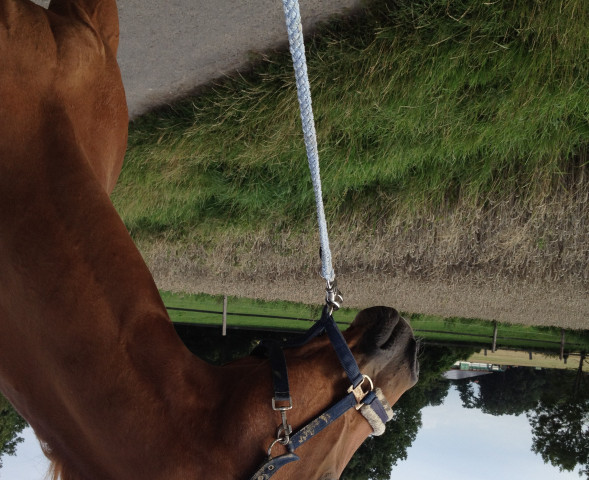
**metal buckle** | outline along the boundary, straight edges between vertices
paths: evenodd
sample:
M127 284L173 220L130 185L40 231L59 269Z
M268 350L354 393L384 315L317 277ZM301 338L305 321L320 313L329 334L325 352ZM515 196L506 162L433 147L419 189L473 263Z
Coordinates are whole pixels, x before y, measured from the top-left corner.
M277 401L275 397L273 397L272 400L272 409L275 411L286 411L292 409L292 399L289 397L287 406L276 406Z
M353 393L357 403L355 407L358 411L363 405L362 401L370 392L374 390L374 386L372 381L369 376L363 374L363 380L355 388L352 384L347 391L349 393ZM370 386L370 390L364 391L362 388L365 380L368 380Z

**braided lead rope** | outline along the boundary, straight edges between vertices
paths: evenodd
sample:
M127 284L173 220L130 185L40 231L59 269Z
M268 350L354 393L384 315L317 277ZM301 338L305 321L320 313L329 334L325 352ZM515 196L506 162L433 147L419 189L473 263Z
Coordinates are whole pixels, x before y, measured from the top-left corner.
M335 274L333 269L326 221L323 204L316 133L312 108L310 87L308 77L300 13L298 0L283 0L283 4L286 20L290 50L293 62L305 144L315 197L321 249L322 271L322 276L328 283L328 288L335 278Z

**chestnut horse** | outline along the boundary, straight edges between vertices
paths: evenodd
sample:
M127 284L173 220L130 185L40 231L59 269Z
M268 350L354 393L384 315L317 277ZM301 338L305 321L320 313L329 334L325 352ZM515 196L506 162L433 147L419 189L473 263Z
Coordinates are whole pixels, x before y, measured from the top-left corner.
M117 63L118 23L115 0L53 0L48 11L26 0L0 0L0 321L0 390L34 429L52 463L53 477L68 480L104 480L247 479L256 469L273 439L281 417L269 407L272 391L268 360L251 356L219 368L192 356L177 336L149 272L108 197L118 177L126 147L128 118L124 92ZM380 307L363 311L344 335L361 368L384 392L391 406L416 380L415 342L409 325L392 309ZM286 351L294 406L288 417L295 430L346 393L347 381L327 338L319 337L304 346ZM354 451L372 431L367 421L353 409L296 451L302 460L286 466L275 479L337 479Z

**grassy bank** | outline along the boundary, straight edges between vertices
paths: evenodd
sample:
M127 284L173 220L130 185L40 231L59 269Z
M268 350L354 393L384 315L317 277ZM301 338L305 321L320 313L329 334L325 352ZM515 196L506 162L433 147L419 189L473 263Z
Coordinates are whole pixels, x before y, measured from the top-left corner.
M586 149L589 137L589 48L589 4L583 0L540 0L486 2L425 0L370 3L363 16L327 25L307 47L328 218L358 218L358 208L365 223L372 226L393 215L438 212L462 201L481 208L508 197L524 205L540 205L561 189L569 190L585 183ZM254 68L254 73L216 86L169 109L139 119L132 125L126 164L113 200L135 237L162 235L173 239L197 233L208 239L218 226L234 225L245 232L269 226L305 227L313 217L312 196L300 131L292 70L288 54L272 54Z

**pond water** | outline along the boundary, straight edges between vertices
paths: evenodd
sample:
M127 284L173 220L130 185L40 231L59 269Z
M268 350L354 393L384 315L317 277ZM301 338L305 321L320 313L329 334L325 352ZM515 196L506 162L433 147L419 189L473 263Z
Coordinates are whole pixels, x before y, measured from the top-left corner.
M459 380L448 380L442 376L457 361L466 359L473 349L440 345L424 345L420 355L421 375L419 384L404 395L395 407L396 417L382 437L368 439L351 461L341 478L351 480L381 480L410 478L419 479L516 479L551 480L589 478L589 377L583 372L519 367ZM247 353L261 334L257 332L232 331L223 339L216 330L179 326L178 330L188 347L210 361L218 363ZM42 480L46 472L47 463L30 428L26 427L15 435L25 440L16 447L16 455L1 456L0 480Z

